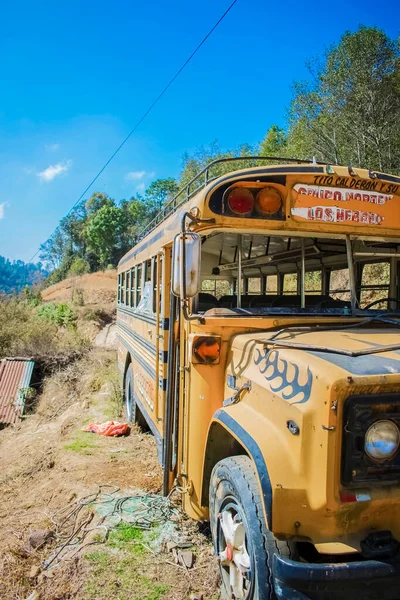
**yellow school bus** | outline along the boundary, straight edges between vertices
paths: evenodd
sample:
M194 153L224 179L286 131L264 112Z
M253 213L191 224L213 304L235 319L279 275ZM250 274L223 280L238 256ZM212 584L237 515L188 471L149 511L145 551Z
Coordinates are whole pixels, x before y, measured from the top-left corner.
M283 159L275 164L254 156L244 169L232 158L232 172L214 177L220 161L210 164L167 204L118 266L118 360L123 380L126 417L154 433L164 474L163 491L167 495L174 486L182 495L183 510L193 519L210 521L215 552L220 564L222 597L247 600L284 599L348 599L400 598L400 267L400 178L364 169Z

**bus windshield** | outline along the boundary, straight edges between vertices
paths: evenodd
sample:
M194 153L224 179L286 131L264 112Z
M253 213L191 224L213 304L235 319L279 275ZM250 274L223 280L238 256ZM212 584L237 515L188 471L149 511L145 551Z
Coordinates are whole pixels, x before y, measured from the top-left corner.
M201 290L193 308L198 312L210 315L236 314L313 313L346 315L381 311L400 312L400 299L398 281L399 258L398 241L383 242L342 237L311 237L247 234L219 231L203 238L201 264Z

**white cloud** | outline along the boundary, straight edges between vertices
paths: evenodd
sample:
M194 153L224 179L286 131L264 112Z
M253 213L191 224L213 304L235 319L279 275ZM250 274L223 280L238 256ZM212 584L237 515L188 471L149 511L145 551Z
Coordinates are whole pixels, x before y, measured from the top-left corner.
M41 172L37 173L37 175L43 182L47 182L51 181L56 177L61 174L69 170L72 164L71 159L62 163L59 163L55 165L51 165Z
M24 173L28 175L33 173L34 171L34 169L29 167L24 167L23 170Z
M125 180L129 181L140 180L144 178L149 178L154 177L155 173L153 172L148 172L144 170L142 171L132 171L125 174Z
M4 209L5 203L1 204L0 205L0 219L3 219L4 217Z
M142 192L144 191L146 186L145 187L145 183L141 183L136 186L136 190Z
M143 178L146 174L146 171L133 171L125 174L125 179L130 181L133 180L139 180Z
M49 144L45 145L45 149L50 152L55 152L60 149L60 144L58 143L52 143L54 144Z

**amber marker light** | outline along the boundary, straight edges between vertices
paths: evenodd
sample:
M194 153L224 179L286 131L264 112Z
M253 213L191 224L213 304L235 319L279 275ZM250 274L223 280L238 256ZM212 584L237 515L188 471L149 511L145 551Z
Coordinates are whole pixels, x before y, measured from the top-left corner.
M249 215L252 213L254 206L254 197L251 191L246 188L238 187L233 189L229 193L227 200L228 207L230 211L238 215L243 216Z
M260 215L267 216L274 214L281 208L282 204L282 199L280 194L276 188L270 187L265 187L260 190L257 194L256 198L255 205L256 210Z
M194 336L192 343L192 355L194 363L203 364L218 364L220 359L221 339L219 336Z

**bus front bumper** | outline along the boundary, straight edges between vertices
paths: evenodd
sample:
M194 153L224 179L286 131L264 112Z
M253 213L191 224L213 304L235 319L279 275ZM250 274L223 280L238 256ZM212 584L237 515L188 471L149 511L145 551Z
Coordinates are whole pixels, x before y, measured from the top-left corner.
M273 563L273 570L275 593L278 599L291 600L339 600L352 600L356 597L366 600L400 600L400 558L386 562L379 560L370 560L335 564L329 563L302 563L274 554Z

